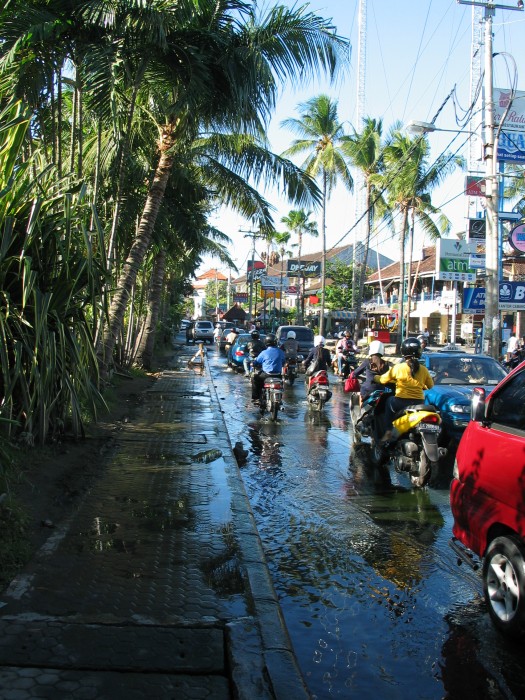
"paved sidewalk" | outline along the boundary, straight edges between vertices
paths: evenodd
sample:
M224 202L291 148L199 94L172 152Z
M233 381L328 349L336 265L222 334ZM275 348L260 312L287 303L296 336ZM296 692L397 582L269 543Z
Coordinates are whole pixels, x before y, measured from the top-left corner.
M162 373L146 395L146 400L134 420L124 426L104 473L66 524L56 529L31 563L0 597L0 699L23 700L31 698L132 700L144 698L210 699L309 698L296 663L268 571L257 530L207 367L202 375L186 367L194 348L183 348L175 353L172 367Z

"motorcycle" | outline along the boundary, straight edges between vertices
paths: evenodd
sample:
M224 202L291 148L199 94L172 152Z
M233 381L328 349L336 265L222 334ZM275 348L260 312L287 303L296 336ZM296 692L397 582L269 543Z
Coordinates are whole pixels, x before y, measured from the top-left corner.
M511 353L510 358L502 363L504 368L509 372L520 364L525 358L525 349L519 348Z
M276 420L279 411L284 409L282 401L283 397L283 384L282 375L278 375L269 375L265 378L260 403L260 412L262 417L266 411L270 413L272 420Z
M308 377L307 388L307 400L309 407L317 411L321 411L326 403L331 397L332 393L329 389L329 382L326 370L320 370Z
M398 472L408 473L413 487L424 487L433 476L437 478L440 460L446 456L448 450L438 446L438 439L441 432L441 417L434 406L421 404L405 407L394 416L392 436L391 440L385 444L381 443L377 416L385 407L385 402L391 391L379 388L363 401L361 417L355 422L354 429L357 433L355 441L370 442L370 458L375 467L388 463Z
M301 355L296 356L298 357L292 358L288 358L283 366L283 376L284 382L291 387L294 383L298 375L298 366L303 359Z

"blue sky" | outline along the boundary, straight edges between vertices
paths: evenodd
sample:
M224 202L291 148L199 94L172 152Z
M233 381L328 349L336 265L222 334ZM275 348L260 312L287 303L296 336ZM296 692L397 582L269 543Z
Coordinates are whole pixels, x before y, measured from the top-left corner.
M458 105L464 109L469 105L472 8L452 0L367 0L367 30L365 115L383 119L384 133L396 120L406 124L412 120L431 121L455 85ZM351 69L332 86L322 77L299 89L285 85L269 130L272 149L279 154L289 146L295 135L280 126L283 119L298 116L297 105L320 93L326 93L338 102L340 121L345 123L350 134L351 126L360 127L356 122L357 88L358 0L313 0L308 4L311 11L333 20L339 34L350 38L352 44ZM498 87L508 87L516 63L518 75L517 89L525 90L525 13L497 9L493 22L494 38L494 84ZM327 218L327 247L353 242L353 233L348 234L354 219L353 196L338 187L330 200ZM462 194L465 172L451 177L433 196L433 204L442 208L451 220L453 232L464 229L467 212L465 198ZM221 210L212 221L232 239L231 254L240 270L244 270L249 253L249 242L238 229L248 229L250 224L232 212ZM444 150L456 150L458 142L449 146L455 134L435 133L430 136L432 155L436 156ZM437 118L436 125L443 129L457 129L454 104L449 100ZM381 253L397 258L397 241L386 231L378 235L377 244ZM277 225L293 206L269 190L266 195L276 208L274 217ZM321 249L319 238L304 243L305 252ZM200 271L216 266L226 272L218 261L206 258ZM500 0L501 4L516 6L515 0ZM293 7L294 3L284 0L283 4Z

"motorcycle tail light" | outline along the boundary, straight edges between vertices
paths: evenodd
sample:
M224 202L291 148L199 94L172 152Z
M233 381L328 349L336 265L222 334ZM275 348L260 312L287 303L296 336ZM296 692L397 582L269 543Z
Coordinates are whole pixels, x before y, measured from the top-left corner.
M244 355L244 353L242 351L238 350L236 350L235 353L236 356L239 357Z
M440 423L440 419L438 415L439 414L431 414L429 415L424 417L421 421L423 423L438 424Z

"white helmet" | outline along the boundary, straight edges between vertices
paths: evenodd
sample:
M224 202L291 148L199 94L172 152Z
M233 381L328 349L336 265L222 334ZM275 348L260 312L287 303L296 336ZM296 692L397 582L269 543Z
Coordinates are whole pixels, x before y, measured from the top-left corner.
M381 341L376 340L371 342L369 346L369 350L368 354L369 356L374 355L384 355L385 350L384 345Z
M296 333L293 331L288 331L287 335L287 339L295 340L296 338Z
M319 335L316 335L314 339L314 347L318 347L319 345L323 345L324 347L325 339L323 336Z

